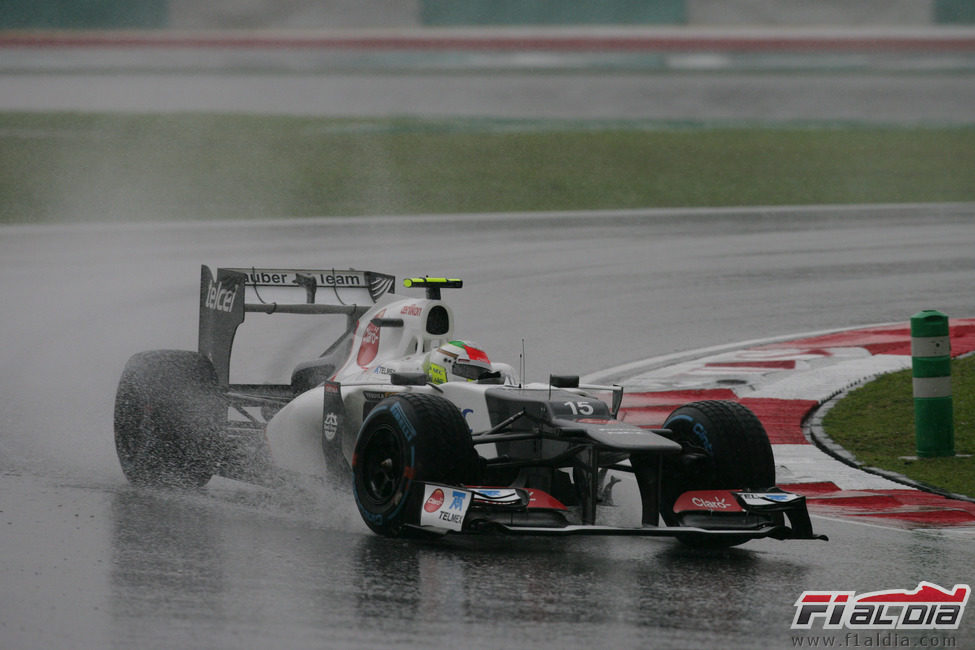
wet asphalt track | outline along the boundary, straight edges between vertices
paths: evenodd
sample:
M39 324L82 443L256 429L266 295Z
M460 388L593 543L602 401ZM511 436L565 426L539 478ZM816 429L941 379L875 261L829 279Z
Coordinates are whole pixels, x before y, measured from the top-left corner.
M921 579L947 586L971 581L975 554L971 531L908 531L821 519L813 523L831 542L762 542L714 555L688 551L667 541L600 539L427 546L375 538L361 524L348 495L292 490L270 493L219 480L200 493L155 493L130 488L117 467L111 440L111 411L115 382L127 356L144 348L195 346L198 265L348 265L405 274L445 272L465 278L468 287L452 298L460 328L497 358L515 361L525 338L529 377L553 372L588 372L637 358L766 336L902 319L925 307L970 317L975 243L973 206L910 206L843 209L692 211L595 215L336 220L269 224L112 228L5 228L0 231L2 374L0 378L0 643L4 648L515 647L792 647L793 603L803 589L913 589ZM958 631L933 634L963 647L975 644L975 622L969 614ZM286 364L271 362L266 371L284 373ZM936 101L918 99L918 110Z
M162 71L146 74L122 72L82 75L57 72L0 74L0 110L172 111L234 112L337 116L484 117L518 119L546 119L659 120L669 122L719 122L786 123L831 122L879 124L908 123L966 124L972 121L975 91L971 75L941 72L900 74L882 71L859 74L721 72L705 69L682 74L666 71L646 72L564 72L512 71L472 74L430 72L415 74L368 72L257 74L242 72L230 76L209 72L185 74Z

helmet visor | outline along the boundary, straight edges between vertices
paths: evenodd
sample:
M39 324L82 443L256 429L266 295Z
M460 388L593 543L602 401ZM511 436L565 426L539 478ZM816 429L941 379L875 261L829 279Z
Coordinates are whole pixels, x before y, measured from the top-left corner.
M459 362L455 362L452 366L452 370L453 374L462 378L470 380L477 380L485 373L489 371L481 366Z

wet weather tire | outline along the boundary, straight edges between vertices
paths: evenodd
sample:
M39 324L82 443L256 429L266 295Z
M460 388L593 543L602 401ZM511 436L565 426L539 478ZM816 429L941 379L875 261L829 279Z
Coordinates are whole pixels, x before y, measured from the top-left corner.
M200 354L189 351L162 350L139 353L130 358L123 371L116 394L114 423L116 448L121 467L127 479L135 485L171 487L199 487L207 483L214 473L213 455L210 450L226 419L226 406L219 393L217 377L211 362Z
M370 413L363 423L358 435L353 460L354 495L362 518L373 532L388 537L418 535L420 530L403 527L416 515L408 511L407 503L414 481L432 482L453 485L476 483L479 473L479 461L465 420L455 405L440 396L416 393L402 393L383 400Z
M673 438L692 454L693 460L689 462L687 453L664 461L661 491L661 516L668 526L681 525L673 510L675 502L682 493L692 490L723 489L748 489L761 491L775 485L775 473L773 453L766 431L756 416L746 406L730 401L700 401L684 405L672 412L663 426L673 432ZM724 547L742 542L717 536L680 536L681 541L693 546Z

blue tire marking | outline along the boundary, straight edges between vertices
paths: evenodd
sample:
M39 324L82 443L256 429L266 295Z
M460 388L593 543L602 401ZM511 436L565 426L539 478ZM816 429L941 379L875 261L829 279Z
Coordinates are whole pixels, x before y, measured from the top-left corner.
M690 416L686 415L676 415L668 419L664 424L665 429L672 422L676 420L686 421L692 424L691 430L701 442L708 453L713 454L713 450L709 438L707 431L703 425Z

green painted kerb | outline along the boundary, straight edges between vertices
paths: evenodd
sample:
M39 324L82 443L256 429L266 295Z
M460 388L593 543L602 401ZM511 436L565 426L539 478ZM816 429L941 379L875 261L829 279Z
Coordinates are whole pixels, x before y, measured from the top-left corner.
M913 388L917 455L921 457L954 456L953 410L951 390L950 347L949 324L947 315L935 310L926 310L911 316L911 339Z

